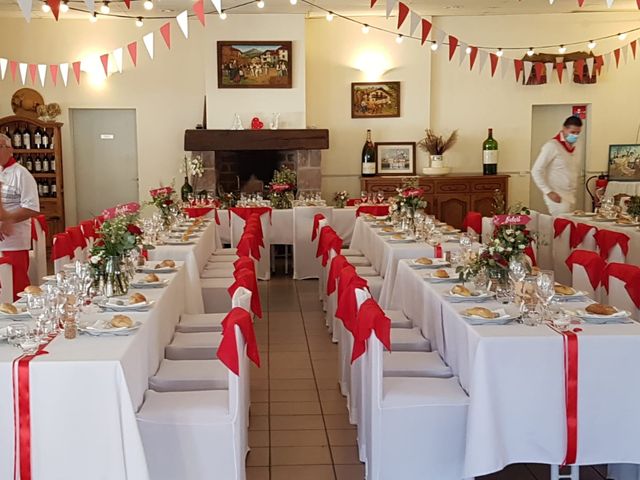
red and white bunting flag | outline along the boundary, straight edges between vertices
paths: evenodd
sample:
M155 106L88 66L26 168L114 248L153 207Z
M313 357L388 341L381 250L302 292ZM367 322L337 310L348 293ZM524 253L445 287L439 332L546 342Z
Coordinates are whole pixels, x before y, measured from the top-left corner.
M105 54L100 55L100 60L102 64L105 76L105 78L108 77L109 69L109 54L107 53Z
M575 73L574 62L566 62L565 64L567 69L568 81L570 82L574 80Z
M527 84L531 76L531 72L533 68L533 62L525 61L524 64L524 83Z
M607 6L609 8L611 8L614 2L614 0L606 0Z
M503 58L499 63L500 64L501 78L502 79L504 80L509 75L513 68L513 62L510 61L510 59Z
M578 3L579 7L582 7L584 3L585 0L578 0Z
M0 80L4 80L6 73L8 65L8 60L5 58L0 58Z
M488 52L481 50L480 49L478 55L479 73L482 73L482 71L487 62L489 57Z
M496 54L492 53L490 53L490 54L491 76L494 77L498 65L499 59L499 58Z
M409 7L404 3L399 1L398 6L399 9L398 14L397 27L399 30L406 19L410 11Z
M72 63L72 69L78 85L80 83L81 61L77 61Z
M470 63L470 70L472 71L474 67L478 54L478 47L472 46L471 51L469 56L470 60L469 65Z
M421 21L422 28L421 35L421 44L424 45L429 35L432 28L432 23L427 20L423 18Z
M69 63L61 63L60 66L60 74L64 85L66 88L68 81Z
M37 70L37 65L35 64L29 64L28 67L29 75L31 79L31 83L34 85L36 84Z
M586 64L589 77L590 78L595 74L594 70L595 58L593 57L588 57L586 60Z
M14 83L16 79L16 75L18 67L18 62L11 60L9 62L9 66L13 82L14 80Z
M193 10L203 27L205 25L204 4L203 0L196 0L193 5Z
M21 80L23 85L27 84L26 83L27 74L28 66L26 63L19 63L19 66L18 64Z
M27 22L30 22L31 18L32 4L32 0L17 0L19 6L22 13L24 17Z
M468 55L467 52L467 48L469 48L469 47L466 43L462 42L460 42L459 49L459 65L460 67Z
M602 67L604 64L604 59L602 55L598 56L597 56L595 60L595 67L596 73L597 75L601 75L602 71Z
M455 53L458 46L458 40L455 36L451 35L448 36L449 50L449 60L450 62L455 54Z
M128 44L127 47L130 57L134 66L137 66L137 42L135 41Z
M437 42L439 46L442 46L447 36L446 32L445 32L441 29L437 27L432 27L432 39L433 39Z
M413 36L417 28L420 24L421 19L420 15L419 15L412 10L410 13L410 36Z
M95 9L95 0L84 0L84 1L89 13L92 14L94 13Z
M398 0L386 0L386 18L389 18Z
M557 62L555 63L555 67L559 83L562 84L564 69L564 62L560 61L562 62Z
M51 11L56 21L58 21L59 17L59 12L60 0L48 0L47 2L51 9Z
M154 57L154 32L149 32L149 33L143 36L143 43L147 51L150 58L153 59Z
M579 80L582 81L584 76L584 72L585 60L583 59L579 59L574 62L575 72L578 76Z
M519 59L515 59L514 62L514 68L516 80L516 82L519 82L520 78L520 76L522 73L524 69L524 61Z
M45 82L47 69L47 65L43 64L38 64L38 72L41 85L43 88L45 86Z
M211 2L218 13L219 15L222 11L221 0L211 0Z
M122 74L123 68L123 48L121 47L116 49L112 52L112 54L113 60L116 66L117 71Z
M163 39L168 49L172 48L171 47L171 26L170 22L167 22L160 27L160 32Z
M545 62L544 64L545 68L545 72L546 80L547 84L550 84L552 80L553 75L552 75L554 64L553 62Z
M371 0L370 7L371 8L373 8L377 2L377 0Z
M621 50L622 52L622 57L626 65L628 62L628 57L629 45L627 44L628 45L624 45Z
M126 4L127 9L130 9L131 5L131 0L124 0L125 6Z
M636 59L637 41L638 40L634 40L628 45L630 45L632 53L633 59Z
M55 64L51 64L53 65L49 65L50 74L52 82L54 86L57 86L57 80L59 69L59 65Z
M640 0L636 0L636 1L638 8L639 10L640 8Z
M189 11L185 10L184 11L177 15L176 18L177 23L185 38L189 39L188 22L188 12Z
M616 67L619 67L620 58L620 54L621 52L620 48L618 48L614 50L613 53L615 57L616 65Z

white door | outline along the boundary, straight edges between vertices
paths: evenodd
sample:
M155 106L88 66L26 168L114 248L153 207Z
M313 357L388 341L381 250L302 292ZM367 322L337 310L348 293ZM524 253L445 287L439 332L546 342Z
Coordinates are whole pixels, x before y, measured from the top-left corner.
M534 105L532 112L531 157L531 167L534 164L543 145L560 131L565 120L572 115L572 105ZM578 185L578 192L576 202L576 209L584 209L584 196L580 192L584 191L585 175L586 158L585 147L590 106L587 106L587 120L585 120L581 135L576 145L575 159L580 163ZM530 184L530 208L539 212L548 213L542 194L531 177Z
M79 221L91 218L99 214L105 209L121 203L138 201L138 175L136 113L135 109L72 109L70 113L75 165L77 217Z

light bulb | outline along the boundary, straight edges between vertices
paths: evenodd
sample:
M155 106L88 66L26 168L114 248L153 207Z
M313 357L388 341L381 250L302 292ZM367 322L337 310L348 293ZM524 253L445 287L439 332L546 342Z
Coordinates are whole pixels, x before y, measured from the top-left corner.
M465 53L468 55L472 53L473 49L469 46L467 46L465 50Z
M96 12L93 12L89 18L89 21L92 23L96 23L98 21L98 17Z
M396 43L401 44L403 41L403 37L400 33L396 38Z
M144 25L143 18L144 17L137 17L136 21L135 22L136 27L142 27Z
M502 49L503 48L499 48L496 53L496 54L498 57L502 57L504 53Z
M154 7L152 0L145 0L143 4L144 9L147 10L152 10Z
M290 0L290 4L292 5L296 5L298 0Z
M220 11L219 17L221 20L225 20L227 17L227 13L223 11L221 13Z
M433 41L430 47L432 51L436 51L439 47L439 45L437 41Z
M326 15L326 20L330 22L334 19L334 14L332 12L328 12Z
M618 35L618 39L621 41L625 40L627 36L627 34L625 33L619 33Z
M567 49L564 45L561 45L558 50L560 54L562 54L566 53Z
M590 50L592 50L596 47L597 43L595 41L591 40L590 40L587 45Z
M44 1L41 7L41 8L44 13L48 13L51 12L51 8L47 2L45 1Z
M531 57L532 56L535 54L535 51L532 46L531 48L529 48L527 52L527 56Z
M362 27L362 33L365 34L369 33L370 29L370 27L366 24L365 23Z
M262 9L263 8L265 7L265 2L262 0L258 0L256 4L258 8Z
M100 12L103 14L109 14L110 12L109 2L108 1L104 1L100 8Z
M67 0L66 0L61 3L59 8L61 13L67 13L69 10L69 6Z

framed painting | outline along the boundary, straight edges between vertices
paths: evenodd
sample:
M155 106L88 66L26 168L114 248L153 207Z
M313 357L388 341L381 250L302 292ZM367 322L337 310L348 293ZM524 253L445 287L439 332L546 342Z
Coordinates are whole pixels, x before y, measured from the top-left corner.
M609 149L608 170L609 180L618 181L640 181L640 144L626 144L624 145L610 145Z
M217 41L217 48L218 88L292 88L292 41Z
M415 175L416 165L416 142L376 142L377 175L400 175L404 176L411 175Z
M351 84L351 118L385 118L400 117L400 82L375 82L369 83L359 82Z

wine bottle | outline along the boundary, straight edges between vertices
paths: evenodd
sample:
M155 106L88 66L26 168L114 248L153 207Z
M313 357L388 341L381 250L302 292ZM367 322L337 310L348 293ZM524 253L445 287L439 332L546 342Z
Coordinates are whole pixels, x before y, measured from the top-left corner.
M17 124L12 135L12 141L13 147L14 149L18 149L22 148L22 134Z
M33 170L33 161L31 155L27 156L25 164L25 168L30 172L34 171Z
M45 128L42 133L42 148L44 149L48 149L52 148L51 142L51 138L47 132Z
M498 143L493 137L493 129L489 127L488 131L488 135L487 139L483 142L483 175L497 175L498 153Z
M55 181L52 181L51 185L50 194L51 197L56 197L57 195L57 189Z
M50 164L48 156L44 155L42 161L42 172L44 173L48 173L50 169Z
M49 185L47 182L43 182L42 195L44 197L48 197L50 192Z
M27 125L25 125L23 130L22 133L22 144L24 149L31 149L31 134L29 130Z
M34 132L33 139L33 144L35 149L41 149L42 147L42 131L40 127L38 126Z
M189 181L188 176L185 176L184 183L182 187L181 188L181 198L183 202L187 202L189 200L189 196L194 193L193 192L193 188L189 183Z
M50 171L53 173L57 172L56 171L56 160L54 156L53 155L51 156L50 157L49 163L50 167Z
M37 183L38 187L38 194L41 198L43 195L43 186L42 182L39 182Z
M42 171L42 161L40 157L41 156L36 156L36 158L34 164L34 169L35 173L41 173Z
M363 147L362 154L361 176L366 177L372 176L376 174L376 161L375 148L372 139L371 134L371 130L367 130L367 135L365 143Z

